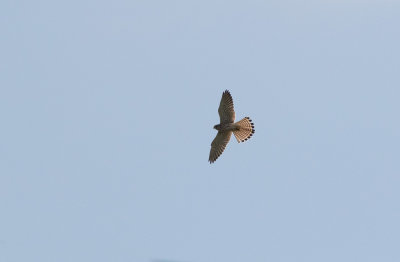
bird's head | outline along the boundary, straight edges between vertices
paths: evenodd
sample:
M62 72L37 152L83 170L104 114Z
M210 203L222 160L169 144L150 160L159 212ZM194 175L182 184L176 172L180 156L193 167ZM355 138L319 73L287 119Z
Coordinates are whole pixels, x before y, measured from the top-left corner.
M213 127L213 128L217 130L219 130L220 126L220 124L218 124Z

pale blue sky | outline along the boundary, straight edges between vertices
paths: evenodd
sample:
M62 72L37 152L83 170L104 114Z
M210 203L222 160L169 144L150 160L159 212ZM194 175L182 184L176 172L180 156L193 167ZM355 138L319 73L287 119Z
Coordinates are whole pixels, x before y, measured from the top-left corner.
M118 0L114 1L4 1L0 2L0 135L0 262L132 261L233 262L296 261L313 262L400 261L400 121L400 2L396 1L138 1ZM226 88L232 92L238 119L249 115L255 123L256 133L248 142L239 145L233 138L221 157L212 166L207 162L211 141L217 132L211 128L219 122L217 110L221 95Z

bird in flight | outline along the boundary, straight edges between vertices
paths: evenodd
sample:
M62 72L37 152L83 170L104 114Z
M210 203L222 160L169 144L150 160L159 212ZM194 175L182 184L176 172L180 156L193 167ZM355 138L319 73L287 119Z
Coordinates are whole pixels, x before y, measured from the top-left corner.
M249 117L246 117L235 123L235 114L232 96L228 90L225 90L222 95L221 101L219 106L218 111L220 118L220 124L215 125L214 129L219 130L215 138L211 144L211 148L209 158L209 162L214 163L223 152L226 146L230 140L232 133L232 131L238 143L243 142L249 139L255 132L254 125Z

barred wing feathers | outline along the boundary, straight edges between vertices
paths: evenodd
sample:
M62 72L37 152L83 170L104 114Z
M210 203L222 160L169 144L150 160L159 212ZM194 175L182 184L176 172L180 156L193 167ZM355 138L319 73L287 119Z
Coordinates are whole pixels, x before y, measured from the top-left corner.
M211 163L215 162L225 149L231 137L232 132L230 131L223 131L222 133L220 130L217 134L217 135L211 144L211 148L209 158L209 162Z
M218 111L220 118L220 123L233 123L235 119L235 114L233 100L231 95L229 91L227 90L225 90L222 95L221 101L220 104Z

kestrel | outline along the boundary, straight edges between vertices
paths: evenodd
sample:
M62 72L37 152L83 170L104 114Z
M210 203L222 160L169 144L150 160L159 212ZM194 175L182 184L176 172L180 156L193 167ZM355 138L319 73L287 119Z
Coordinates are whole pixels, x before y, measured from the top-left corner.
M235 114L232 96L228 90L225 90L222 95L221 101L219 106L218 111L220 118L220 124L215 125L214 129L219 130L215 138L211 144L211 148L209 158L209 162L212 163L216 161L218 157L222 154L231 137L232 131L239 144L247 140L255 133L254 125L249 117L246 117L239 121L234 123L235 118Z

